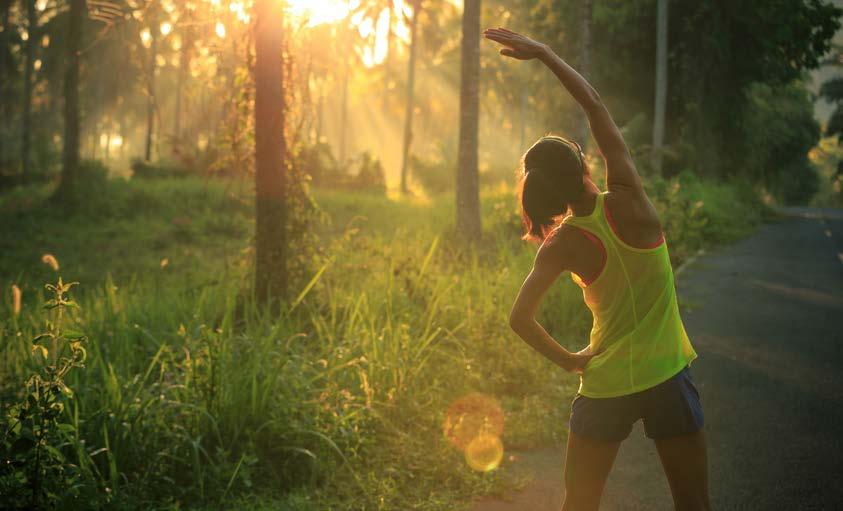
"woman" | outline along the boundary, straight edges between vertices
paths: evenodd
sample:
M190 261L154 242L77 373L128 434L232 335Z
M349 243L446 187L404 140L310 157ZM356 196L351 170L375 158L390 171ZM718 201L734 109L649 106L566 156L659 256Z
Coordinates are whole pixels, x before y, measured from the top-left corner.
M501 55L521 60L538 59L550 69L587 114L593 136L606 163L608 191L601 192L591 178L578 144L559 137L542 137L524 154L519 193L527 240L541 242L534 264L519 293L509 318L512 329L537 351L564 369L581 375L580 389L572 405L565 471L566 496L563 510L581 511L598 509L603 487L619 448L637 420L643 419L646 435L654 440L678 510L709 510L706 449L699 395L691 380L688 365L697 357L685 332L677 306L673 275L658 215L645 192L621 133L593 87L547 46L507 29L487 29L483 36L502 45ZM563 271L570 271L594 317L589 347L575 354L565 350L533 319L545 293Z

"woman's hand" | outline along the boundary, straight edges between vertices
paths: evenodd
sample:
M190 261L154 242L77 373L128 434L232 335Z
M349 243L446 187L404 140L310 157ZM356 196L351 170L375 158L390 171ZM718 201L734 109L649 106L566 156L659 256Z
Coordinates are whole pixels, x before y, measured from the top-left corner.
M591 352L590 346L576 353L572 353L568 361L568 367L565 368L570 372L577 374L582 374L587 364L593 357L597 356L602 352L592 353Z
M491 29L486 29L483 34L486 38L496 42L504 46L500 51L501 56L502 55L520 60L528 60L540 57L547 51L548 47L544 44L538 42L530 38L503 28L493 28Z

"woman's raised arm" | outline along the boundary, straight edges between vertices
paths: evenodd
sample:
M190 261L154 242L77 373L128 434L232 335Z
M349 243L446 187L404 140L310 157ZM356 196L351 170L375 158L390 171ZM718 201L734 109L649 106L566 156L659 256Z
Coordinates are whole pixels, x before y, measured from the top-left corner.
M504 46L500 53L505 56L520 60L538 59L544 63L556 76L565 88L584 110L588 118L590 127L599 149L606 162L607 170L607 185L610 190L625 188L641 189L642 183L623 137L596 90L576 71L546 45L519 34L502 28L484 30L485 37Z

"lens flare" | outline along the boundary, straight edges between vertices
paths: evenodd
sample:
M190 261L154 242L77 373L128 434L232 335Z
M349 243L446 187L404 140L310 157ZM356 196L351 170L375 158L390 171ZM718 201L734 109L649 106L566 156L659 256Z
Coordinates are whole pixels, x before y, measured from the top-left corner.
M495 398L481 393L471 393L455 401L449 406L443 426L443 434L455 447L463 452L467 463L472 469L480 471L489 471L497 468L503 457L504 451L502 442L500 438L503 432L504 418L503 411Z
M482 432L489 433L500 436L503 430L503 424L504 418L503 413L496 399L490 396L480 393L473 393L456 400L449 406L443 428L443 433L457 448L464 450L471 441Z
M503 457L504 452L502 442L498 436L488 433L482 433L471 440L466 448L464 454L467 463L473 470L484 472L492 471L498 467Z

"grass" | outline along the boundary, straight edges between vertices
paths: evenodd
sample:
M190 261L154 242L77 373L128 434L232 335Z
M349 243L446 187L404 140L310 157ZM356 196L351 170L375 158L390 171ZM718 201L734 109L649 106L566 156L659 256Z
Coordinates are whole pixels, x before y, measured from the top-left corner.
M318 274L294 308L273 316L249 299L249 249L253 219L250 193L239 182L164 180L113 181L94 194L80 213L70 216L50 206L47 188L28 188L0 197L0 283L6 291L13 283L23 291L23 307L16 316L8 291L0 301L0 393L4 408L18 396L23 378L34 366L28 342L40 326L43 282L55 280L55 272L39 261L44 253L56 255L63 278L83 282L75 294L82 308L72 318L90 338L87 368L68 382L77 394L65 417L75 423L91 461L102 505L117 509L202 507L212 509L456 509L476 495L498 492L513 485L506 454L500 469L486 474L472 471L441 430L450 402L472 392L482 392L498 401L506 419L502 439L505 450L562 441L576 378L560 372L511 334L505 320L511 302L532 262L534 250L517 239L520 231L511 189L486 190L483 196L485 241L477 250L466 250L451 234L452 197L398 201L375 195L316 190L316 199L331 221L319 227ZM746 234L760 219L760 206L739 186L700 182L686 176L679 182L654 181L653 195L666 223L672 251L679 261L704 243L724 242ZM574 349L585 345L591 321L577 287L566 279L549 292L539 320L562 343Z

